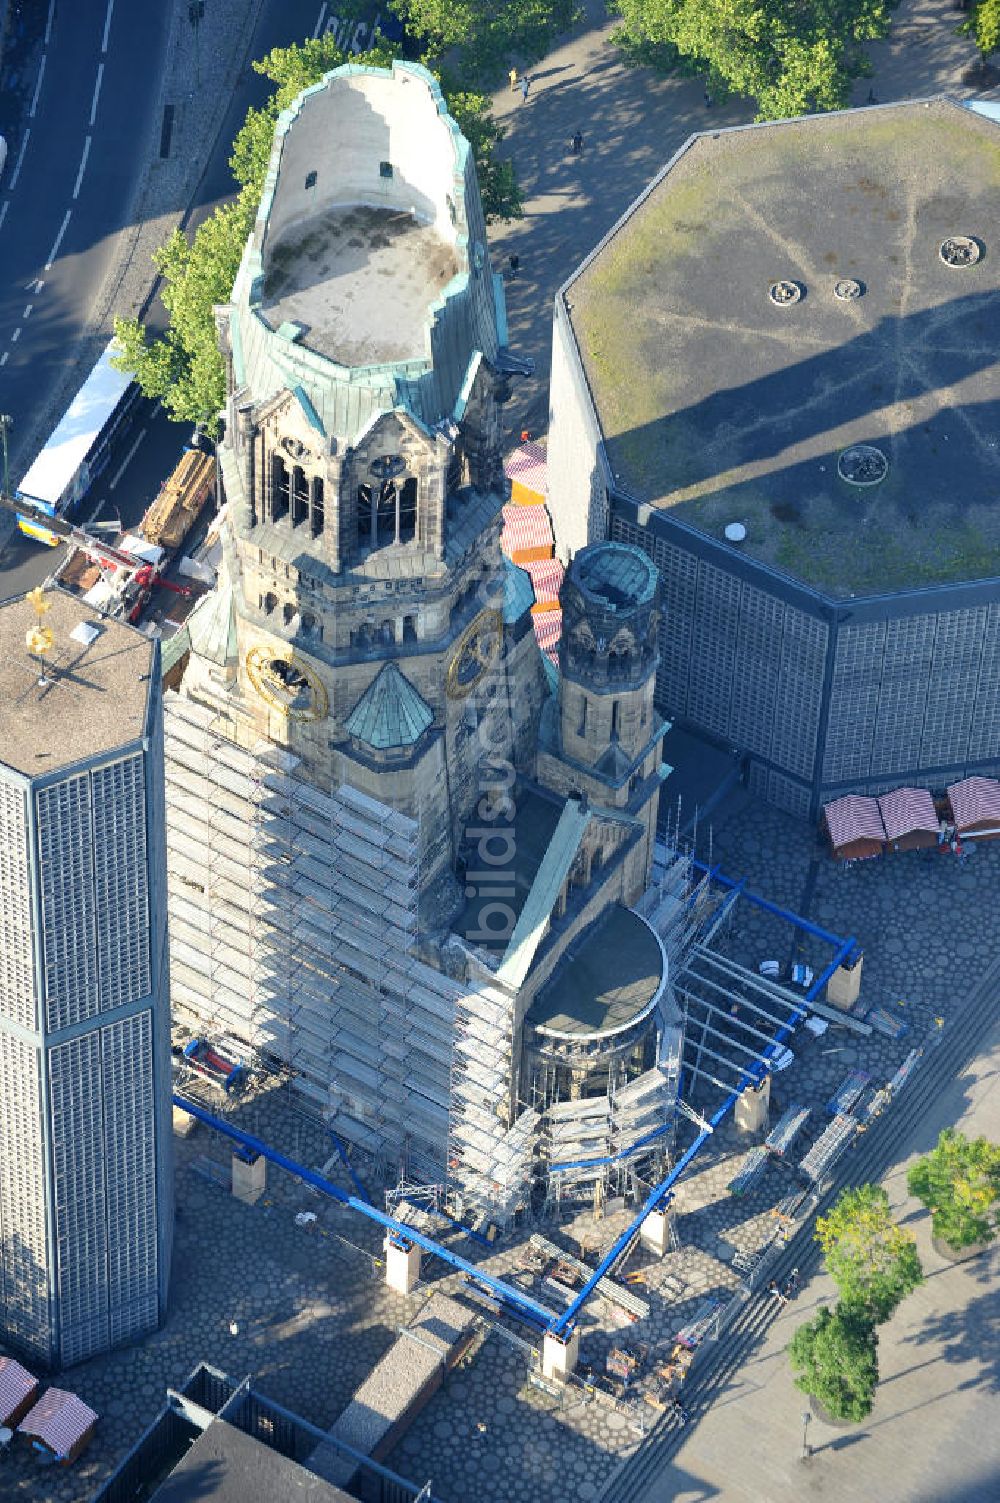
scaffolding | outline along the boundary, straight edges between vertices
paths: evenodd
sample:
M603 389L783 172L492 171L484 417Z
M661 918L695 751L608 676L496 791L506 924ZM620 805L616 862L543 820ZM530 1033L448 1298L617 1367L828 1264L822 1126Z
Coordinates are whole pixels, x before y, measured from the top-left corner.
M804 1175L815 1183L819 1182L853 1140L858 1130L858 1123L852 1116L838 1114L800 1162L799 1169Z
M449 1130L453 1034L463 986L414 956L420 881L418 823L346 784L327 795L300 777L295 756L267 742L248 751L221 734L212 710L170 693L165 706L167 832L174 1019L184 1030L240 1040L261 1058L286 1065L295 1093L356 1148L421 1179L444 1180Z

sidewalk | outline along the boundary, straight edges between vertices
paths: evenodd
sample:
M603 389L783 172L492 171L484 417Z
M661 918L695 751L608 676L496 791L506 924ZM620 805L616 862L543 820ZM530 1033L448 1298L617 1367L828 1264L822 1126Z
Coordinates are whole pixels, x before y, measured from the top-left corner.
M505 85L493 97L494 116L509 129L502 151L513 156L526 202L523 220L495 227L490 237L495 267L505 271L509 253L520 255L519 277L506 288L512 350L535 359L536 376L518 383L505 417L513 438L525 427L537 437L547 431L552 301L558 288L692 132L751 122L755 108L746 100L705 109L703 83L699 78L661 77L646 69L628 69L608 39L613 26L603 0L583 0L585 20L559 47L528 72L533 82L527 102ZM950 0L904 0L895 16L890 41L870 48L876 75L855 85L853 103L864 104L870 87L881 102L946 92L964 97L973 92L961 84L962 73L979 55L970 39L955 35L961 17ZM578 129L584 134L584 153L574 157L569 143Z
M635 1503L704 1503L715 1497L730 1503L796 1503L832 1497L895 1503L986 1503L1000 1496L1000 1282L1000 1243L966 1264L948 1264L931 1247L929 1214L906 1194L906 1172L913 1159L933 1146L941 1127L954 1124L967 1133L1000 1140L1000 1031L997 1027L970 1068L942 1092L908 1149L884 1180L897 1219L913 1228L927 1280L879 1333L880 1384L873 1413L864 1425L833 1429L814 1419L808 1429L815 1455L805 1464L800 1459L805 1398L794 1386L784 1349L796 1327L836 1294L825 1274L814 1279L774 1323L759 1354L742 1368L728 1391L721 1392L649 1491Z

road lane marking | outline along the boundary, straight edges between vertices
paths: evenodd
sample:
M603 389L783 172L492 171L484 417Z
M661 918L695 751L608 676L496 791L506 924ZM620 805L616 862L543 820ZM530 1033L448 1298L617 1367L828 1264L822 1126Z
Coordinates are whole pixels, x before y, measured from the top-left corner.
M29 289L34 292L35 295L39 294L45 285L44 279L40 278L39 277Z
M106 54L108 50L108 44L111 21L114 4L114 0L108 0L108 4L102 41L102 53Z
M26 128L9 186L12 191L15 188L20 172L30 134L30 127Z
M28 303L23 311L22 318L25 319L30 316L33 307L33 303Z
M81 161L72 195L74 202L78 198L91 144L92 137L88 134L86 137Z
M9 356L9 352L5 351L1 357L0 355L0 367L3 367L7 363Z
M37 106L45 70L47 59L47 54L43 53L40 64L39 71L29 111L29 118L34 119L36 114Z
M18 326L11 336L11 343L13 344L17 342L21 334L22 330L21 326Z
M89 121L89 125L93 126L95 122L99 96L103 78L105 64L101 61L98 66Z
M57 254L71 217L71 210L67 210L61 226L44 267L47 272L51 268L56 258Z
M114 476L109 482L109 489L115 489L126 468L128 467L138 448L147 433L147 428L143 428L139 433L121 465Z
M103 508L107 503L106 499L102 499L97 505L93 512L86 520L84 524L84 528L91 526L95 522Z
M328 7L328 0L324 0L319 15L315 28L312 34L313 39L317 39L322 29Z
M44 37L44 41L47 47L50 40L55 11L56 5L56 0L50 0L50 2L47 19Z
M2 227L9 205L9 200L5 200L2 206L0 206L0 227Z

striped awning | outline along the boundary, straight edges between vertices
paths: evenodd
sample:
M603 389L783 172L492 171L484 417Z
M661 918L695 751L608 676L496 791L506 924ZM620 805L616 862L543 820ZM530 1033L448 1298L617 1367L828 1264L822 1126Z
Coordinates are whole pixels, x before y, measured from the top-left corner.
M931 794L925 789L903 787L880 796L877 800L887 838L893 840L921 831L937 834L940 824Z
M46 1391L17 1427L20 1432L42 1441L56 1456L67 1457L98 1419L98 1415L74 1394L51 1386Z
M27 1400L31 1398L38 1389L38 1380L15 1360L5 1356L0 1356L0 1426L8 1426L12 1417L20 1411Z
M514 503L508 503L502 508L503 528L501 539L502 551L517 562L517 553L529 550L546 549L550 555L554 546L551 524L545 507L540 505L521 506Z
M562 613L561 608L532 614L532 623L539 647L554 665L558 666L558 647L562 626Z
M831 841L835 848L840 848L861 840L873 840L883 844L887 838L876 798L853 795L847 795L824 806L824 814Z
M521 566L530 575L535 592L536 606L550 606L558 604L559 595L564 575L563 565L556 559L526 562Z
M948 787L947 793L955 826L960 831L979 824L988 823L1000 825L1000 782L994 779L980 776L972 776Z
M504 462L504 473L509 480L515 480L525 487L539 494L546 494L547 459L545 447L536 442L526 442L514 451Z

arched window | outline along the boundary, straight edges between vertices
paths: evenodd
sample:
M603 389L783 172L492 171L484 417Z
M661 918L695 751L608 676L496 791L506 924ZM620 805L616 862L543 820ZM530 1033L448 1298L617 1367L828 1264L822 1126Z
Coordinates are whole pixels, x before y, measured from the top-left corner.
M313 537L318 537L324 530L324 483L322 477L313 477L310 483L311 492L310 530Z
M308 483L303 470L300 466L294 466L292 473L291 496L291 517L293 526L297 526L308 517Z
M276 595L272 592L267 592L263 598L263 608L266 614L270 614L274 612L278 603Z
M403 617L403 643L409 643L417 641L416 622L416 618L412 615L408 615Z
M373 480L359 485L357 495L358 546L361 551L412 542L416 535L417 511L417 480L413 477L403 478L395 474L382 473L390 468L390 458L373 463Z
M286 626L291 624L297 616L297 606L292 602L286 602L283 607L283 621Z
M271 512L273 521L278 521L288 513L289 508L290 478L288 470L280 456L274 455L272 459L272 479Z
M301 618L301 629L304 635L311 635L315 633L317 625L317 619L315 615L309 612L303 612Z

